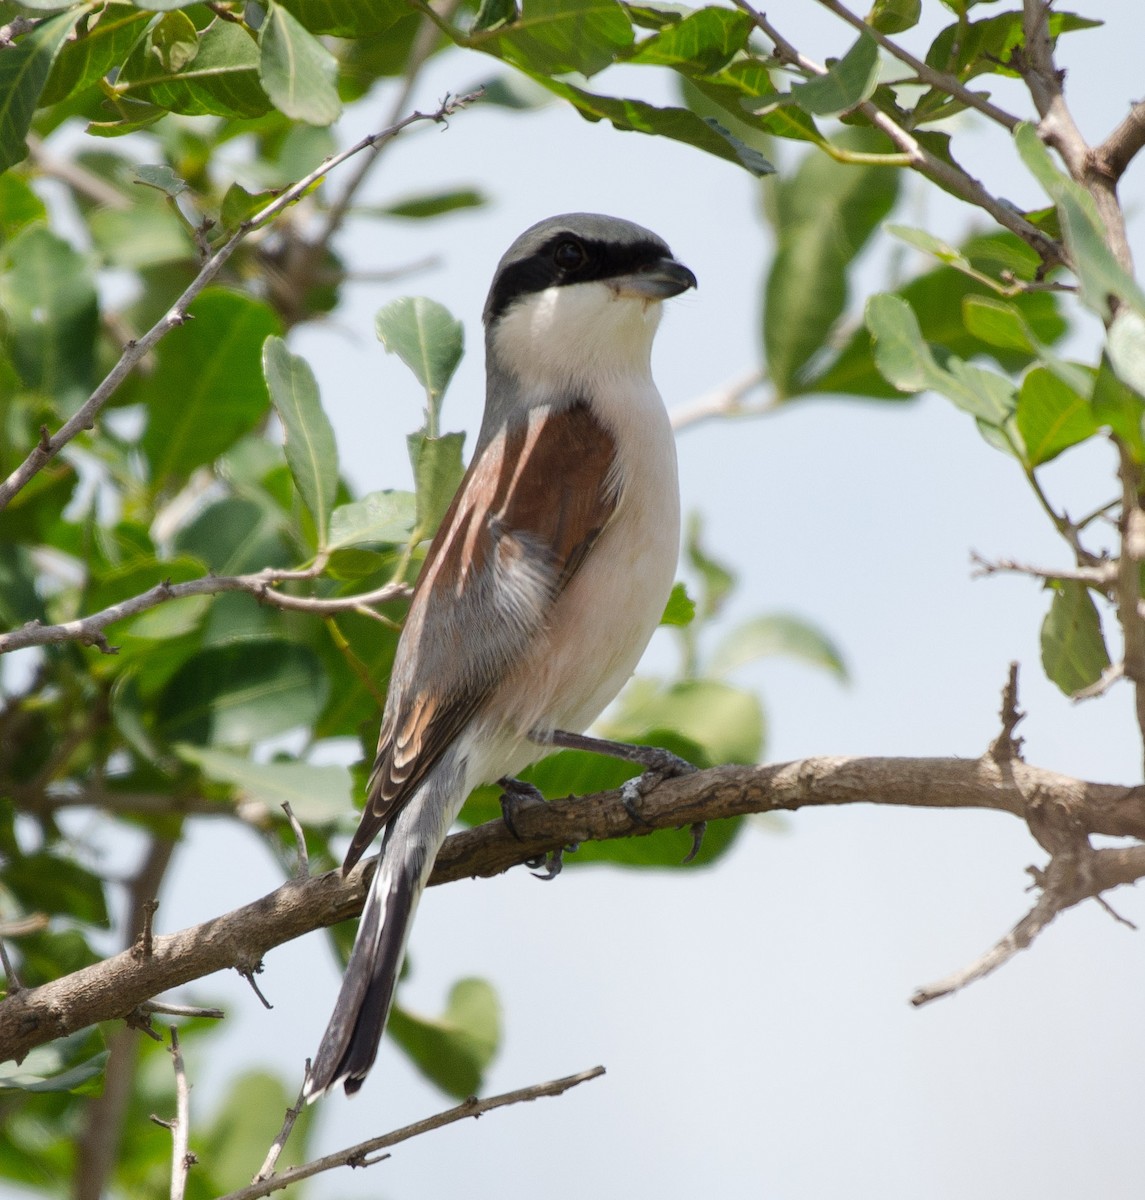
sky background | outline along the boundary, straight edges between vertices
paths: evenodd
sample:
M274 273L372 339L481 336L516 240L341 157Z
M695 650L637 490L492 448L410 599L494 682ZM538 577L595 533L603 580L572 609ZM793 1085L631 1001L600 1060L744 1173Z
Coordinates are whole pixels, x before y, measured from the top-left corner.
M714 869L646 874L587 867L542 885L525 870L429 890L418 914L403 1005L435 1014L455 979L478 974L494 982L504 1007L505 1041L483 1089L487 1095L603 1064L609 1074L566 1095L456 1125L399 1148L383 1166L325 1176L306 1194L319 1198L446 1196L627 1196L885 1200L1139 1198L1145 972L1141 939L1090 903L1063 916L1030 951L964 993L915 1012L911 992L977 957L1029 909L1025 867L1045 857L1021 824L1007 815L852 806L754 824ZM1078 707L1042 677L1037 636L1048 601L1028 579L971 579L970 550L1058 566L1069 563L1013 462L985 445L970 419L937 397L906 404L811 400L755 422L694 427L679 438L683 508L703 513L709 547L741 574L724 626L761 612L792 611L819 623L845 651L852 685L776 659L740 671L738 681L761 692L769 712L769 761L820 754L979 757L998 730L999 693L1011 658L1020 661L1028 761L1089 779L1136 782L1142 770L1128 687ZM441 266L391 286L355 286L330 324L297 330L290 345L313 364L336 430L344 471L360 491L410 486L404 436L420 424L422 397L414 378L374 340L373 312L399 294L431 295L464 321L469 351L446 398L442 428L476 432L483 400L480 310L497 258L528 224L560 211L593 210L635 219L660 233L699 279L699 290L668 303L653 362L666 404L679 407L758 364L761 283L770 251L757 182L739 169L668 141L615 132L556 106L528 116L480 107L398 141L362 198L375 203L468 183L491 195L488 208L423 224L350 221L339 246L358 270L382 269L435 254ZM271 1061L294 1089L330 1015L339 975L322 932L271 952L259 985L275 1007L266 1013L237 976L212 976L178 995L227 1007L226 1028L191 1061L192 1113L206 1119L234 1071ZM276 888L282 874L255 835L200 819L177 854L156 925L165 932L208 919ZM1086 136L1099 141L1140 93L1140 8L1123 0L1098 5L1107 27L1063 39L1068 96ZM323 1101L316 1152L328 1152L449 1106L387 1043L362 1094ZM993 191L1029 208L1045 203L1003 136L966 117L953 151ZM1112 451L1097 444L1068 454L1042 471L1047 492L1071 512L1087 511L1111 495ZM788 38L817 60L846 50L852 33L807 0L770 13ZM898 218L954 242L987 222L938 192L913 185ZM434 61L413 97L421 109L492 74L493 61L457 51ZM674 85L646 68L604 75L605 88L668 103ZM866 258L852 311L886 282L887 237ZM380 124L391 99L382 92L339 131L343 145ZM641 670L670 672L677 649L660 631ZM1133 165L1122 186L1131 216L1139 210L1141 166ZM1001 83L994 95L1015 111L1030 111L1020 87ZM1124 915L1145 921L1141 894L1111 897ZM945 17L931 22L902 40L921 53ZM776 149L781 171L795 161L788 142ZM1092 362L1092 335L1075 345Z

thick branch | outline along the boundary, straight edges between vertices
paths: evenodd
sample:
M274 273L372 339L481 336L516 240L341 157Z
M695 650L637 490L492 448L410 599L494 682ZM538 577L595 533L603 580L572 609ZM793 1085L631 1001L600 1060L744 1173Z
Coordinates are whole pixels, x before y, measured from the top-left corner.
M410 590L405 584L391 583L370 592L346 597L322 598L296 596L274 590L275 584L313 577L313 572L280 570L268 568L256 573L237 576L210 576L175 584L163 582L143 593L88 616L60 624L45 626L33 621L9 633L0 633L0 654L32 646L77 642L84 645L96 645L105 653L114 653L103 632L107 626L155 607L168 601L185 597L240 591L279 608L322 615L358 609L407 596Z
M1094 167L1114 182L1118 182L1132 160L1145 145L1145 101L1139 101L1133 104L1128 115L1093 152Z
M129 343L117 363L88 399L56 433L51 435L44 429L39 443L0 487L0 511L66 445L82 432L94 427L96 418L123 382L155 344L174 328L187 322L188 307L217 275L243 239L272 220L334 168L355 155L393 138L410 125L424 121L442 122L470 102L475 97L468 95L457 98L448 98L432 113L415 112L324 161L321 165L242 223L232 236L207 259L196 277L166 314L141 337Z
M1035 810L1043 826L1051 821L1081 832L1145 838L1145 789L1080 781L1019 762L1000 765L987 759L818 758L759 767L722 767L663 782L642 800L637 817L627 810L620 790L526 808L516 820L520 841L499 820L451 836L441 850L430 883L439 884L474 876L488 877L574 842L646 835L654 831L745 814L864 802L916 807L993 809L1025 818ZM138 1004L172 988L222 969L253 970L271 947L358 914L376 860L370 859L344 879L337 870L308 880L292 880L250 905L179 933L154 936L151 955L143 960L127 952L40 987L19 992L0 1004L0 1060L21 1059L30 1049L98 1021L126 1017Z

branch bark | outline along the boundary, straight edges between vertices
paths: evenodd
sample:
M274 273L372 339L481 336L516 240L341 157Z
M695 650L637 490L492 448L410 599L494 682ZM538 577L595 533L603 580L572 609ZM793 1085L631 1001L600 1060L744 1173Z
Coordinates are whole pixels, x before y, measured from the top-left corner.
M1046 830L1064 829L1071 838L1093 833L1145 839L1145 788L1086 782L1016 761L824 757L756 767L727 766L665 781L642 798L638 815L628 812L620 790L530 807L517 817L518 841L499 820L450 836L439 854L430 883L441 884L468 877L488 877L575 842L633 836L739 815L864 802L926 808L996 810L1034 822L1039 841L1046 845ZM23 1058L30 1049L93 1023L129 1016L140 1004L169 989L222 969L253 970L272 947L358 914L377 859L369 859L343 879L339 870L304 880L292 880L251 904L180 933L153 936L152 954L142 959L129 951L42 986L16 993L0 1004L0 1060Z

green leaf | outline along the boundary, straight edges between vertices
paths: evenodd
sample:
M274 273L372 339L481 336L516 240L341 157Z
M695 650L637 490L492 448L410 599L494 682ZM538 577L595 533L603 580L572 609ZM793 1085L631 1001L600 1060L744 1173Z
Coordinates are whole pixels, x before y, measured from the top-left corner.
M304 825L328 825L336 822L353 812L353 780L348 768L335 765L318 766L296 761L253 762L248 757L178 743L174 748L179 757L197 767L210 779L233 785L240 796L263 803L276 814L283 803L289 803L293 812Z
M1012 384L1002 376L965 363L954 356L949 356L945 369L939 366L930 348L922 337L917 319L909 304L898 295L880 294L870 298L866 310L866 324L874 340L875 361L885 378L902 391L915 392L929 389L943 394L961 408L988 424L1001 427L1015 408Z
M259 78L266 92L278 109L289 117L319 126L329 125L341 115L341 104L336 86L337 63L332 54L284 7L272 1L260 32Z
M8 354L25 387L55 397L66 410L76 407L87 397L93 383L94 353L99 321L95 286L87 259L54 233L40 225L29 226L7 244L0 258L0 308L6 314ZM1 62L11 51L0 51Z
M1145 292L1117 261L1105 240L1104 227L1092 197L1083 187L1058 171L1032 125L1023 123L1014 132L1015 143L1025 164L1056 205L1061 219L1064 239L1080 284L1082 302L1105 320L1109 315L1109 296L1113 294L1133 307L1145 317Z
M804 83L793 84L790 93L793 100L804 112L819 116L836 116L852 109L873 94L878 78L878 44L865 30L843 57L830 65L826 73Z
M1014 305L989 297L972 294L963 299L963 315L966 328L975 336L992 345L1019 350L1031 354L1037 353L1037 340L1021 313Z
M751 764L759 761L763 751L764 721L758 698L754 693L713 679L678 680L664 688L638 679L623 692L618 708L604 724L608 736L617 740L660 743L659 734L666 731L683 737L702 750L705 761L697 765L732 763Z
M155 700L156 732L168 742L190 742L196 745L245 745L312 724L325 702L327 682L319 660L308 647L270 637L209 647L192 656L177 670Z
M475 188L456 188L411 197L390 203L376 210L379 215L398 218L420 220L463 209L483 207L488 204L488 195Z
M1066 449L1092 436L1097 432L1098 424L1087 396L1080 395L1046 367L1035 367L1027 373L1020 388L1016 416L1017 425L1025 445L1029 464L1034 467L1050 460Z
M721 70L744 47L753 28L752 21L746 14L728 9L709 7L690 13L677 23L667 25L656 35L641 42L627 61L635 63L670 66L681 71L709 74Z
M40 106L53 105L93 85L123 63L140 37L144 34L153 15L130 4L110 4L100 13L83 24L74 38L68 40L59 52L39 100Z
M191 321L169 334L157 347L158 367L139 388L135 398L147 406L150 418L140 444L151 465L152 484L158 488L180 483L194 468L212 461L258 424L266 412L270 400L259 362L264 339L280 332L278 319L266 303L216 287L203 292L190 308Z
M338 457L333 429L322 407L317 383L309 364L303 359L290 353L281 338L270 336L263 345L263 371L272 402L284 427L286 458L299 493L314 519L320 546L324 546L338 484Z
M283 518L273 512L269 506L247 498L227 497L204 508L191 522L175 534L175 549L181 553L191 555L205 563L212 572L224 575L252 572L267 567L284 567L290 565L290 551L281 535Z
M712 674L723 675L760 658L778 655L784 655L824 669L844 683L848 680L848 672L840 650L824 632L802 618L784 614L759 616L734 628L717 646L707 667Z
M921 13L921 0L876 0L866 18L866 22L881 33L891 35L903 32L918 24Z
M396 354L414 374L427 393L427 429L431 436L436 434L441 399L460 361L463 350L463 326L441 304L424 297L403 297L380 309L375 318L377 335L387 352Z
M55 58L83 12L82 8L74 8L69 11L47 19L19 39L15 45L0 51L0 172L23 159L27 152L25 139Z
M440 523L461 481L464 471L462 460L464 435L459 433L446 434L440 437L432 437L421 432L408 436L407 444L415 479L417 522L414 540L419 541L432 536Z
M133 168L133 179L142 185L157 189L172 199L188 189L188 184L167 165L152 165L144 164Z
M459 980L451 990L445 1011L438 1019L413 1014L398 1006L393 1009L387 1026L391 1034L424 1074L446 1093L459 1099L475 1094L481 1085L484 1072L496 1053L501 1039L501 1020L500 1007L495 991L486 981L475 978Z
M548 76L575 73L591 76L609 65L634 42L631 25L621 5L614 0L524 0L518 18L491 30L474 32L467 40L468 45L504 59L529 72Z
M699 620L705 621L717 615L736 584L736 576L730 568L712 556L702 544L702 523L697 513L689 516L684 542L685 555L690 567L698 574L701 585L701 595L697 606Z
M1110 663L1102 632L1100 617L1088 589L1079 582L1067 581L1055 585L1052 603L1041 629L1041 649L1043 666L1049 679L1068 696L1096 683Z
M837 163L824 154L808 154L794 175L777 182L774 197L778 247L767 276L763 325L764 355L771 381L780 397L799 393L799 373L827 342L829 333L846 307L848 292L847 269L894 206L898 192L898 174L883 167ZM847 140L871 146L871 139L852 136Z
M0 1089L11 1089L34 1093L55 1092L70 1092L84 1094L98 1094L99 1088L89 1085L103 1073L109 1054L98 1031L88 1028L32 1049L18 1066L11 1061L0 1069Z
M704 118L687 109L672 107L657 107L639 100L608 97L593 94L568 83L533 73L532 77L552 92L572 103L585 118L591 121L606 119L617 129L666 137L694 147L742 167L757 176L774 173L775 167L756 150L737 137L714 118Z
M42 201L25 180L16 173L11 171L0 174L0 243L10 240L25 227L36 222L46 220L47 210Z
M369 493L360 500L336 508L331 515L328 549L333 550L349 547L372 547L405 544L411 539L416 515L416 503L414 494L406 491L387 490Z
M103 929L110 927L103 880L99 876L73 860L45 850L26 855L14 854L4 863L4 887L17 897L25 912L39 911Z
M673 586L660 621L660 625L680 627L690 625L696 616L696 603L688 594L685 583L677 582Z
M1113 370L1107 357L1103 357L1095 378L1091 401L1092 410L1095 418L1101 425L1108 426L1129 448L1138 464L1145 461L1145 398L1122 381Z
M1110 363L1119 378L1138 393L1145 396L1145 318L1132 309L1122 308L1117 313L1108 331L1106 347Z
M156 24L151 33L151 48L165 71L171 74L177 74L193 61L199 50L198 31L188 16L179 10L166 13Z
M342 38L355 39L387 34L399 23L409 18L410 10L406 0L282 0L283 7L287 8L307 30L314 34L331 34Z
M194 243L185 225L166 202L143 193L130 208L99 208L91 214L88 222L93 241L107 264L134 270L195 260L196 252Z
M255 117L267 113L273 105L259 83L259 48L244 28L232 22L217 20L200 34L198 54L182 71L166 72L154 56L133 57L128 65L137 67L132 76L118 85L122 97L146 102L159 108L187 115L214 115L228 117Z

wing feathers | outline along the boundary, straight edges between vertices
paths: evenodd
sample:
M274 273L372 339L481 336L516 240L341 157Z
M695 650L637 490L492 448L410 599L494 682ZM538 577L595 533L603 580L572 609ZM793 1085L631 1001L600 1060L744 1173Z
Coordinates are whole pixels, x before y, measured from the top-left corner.
M382 828L401 809L434 764L530 642L544 632L551 603L577 571L616 509L620 498L614 438L583 401L561 410L533 409L528 420L491 438L474 458L426 556L396 656L366 807L342 869L348 872Z

